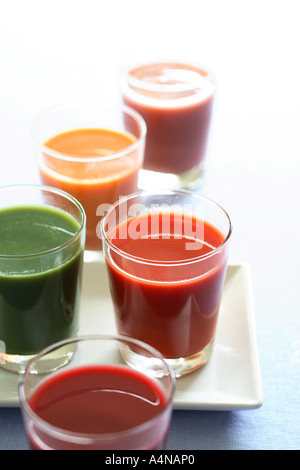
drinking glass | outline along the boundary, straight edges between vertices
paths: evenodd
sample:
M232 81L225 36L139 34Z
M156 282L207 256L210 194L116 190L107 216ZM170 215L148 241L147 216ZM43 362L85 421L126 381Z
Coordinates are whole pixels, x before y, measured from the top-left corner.
M59 190L38 185L17 185L0 187L0 338L2 345L0 352L0 367L17 372L22 372L31 358L42 349L52 343L76 335L79 325L79 308L81 293L81 283L85 237L85 213L79 202L71 196ZM64 358L53 358L54 364L56 360L67 360L67 356Z
M202 185L204 180L215 93L215 82L211 72L202 67L192 64L172 61L141 64L128 68L123 75L121 81L121 92L124 103L137 111L145 120L147 127L147 132L144 163L139 182L139 189L150 190L162 188L194 190Z
M108 210L102 221L102 230L104 253L118 334L136 338L151 345L161 352L174 370L176 377L180 377L206 364L212 353L227 264L229 241L232 229L230 219L227 213L220 205L197 193L181 190L165 190L154 192L143 191L121 199Z
M148 345L134 339L111 336L95 335L78 337L57 343L42 351L29 363L25 372L20 378L19 387L20 402L30 446L34 450L99 450L110 449L123 450L130 449L141 450L165 449L172 411L175 382L173 373L160 353ZM69 348L72 353L72 360L55 371L45 373L45 361L48 356ZM128 347L135 356L127 363L127 353Z
M73 195L83 206L87 217L85 261L97 260L101 255L101 235L99 229L99 225L102 215L97 206L109 205L116 201L120 195L125 196L137 190L139 173L144 157L144 146L146 131L146 126L141 116L136 112L128 107L96 101L80 101L62 104L43 111L36 119L32 128L32 134L35 145L40 177L43 184L59 188Z

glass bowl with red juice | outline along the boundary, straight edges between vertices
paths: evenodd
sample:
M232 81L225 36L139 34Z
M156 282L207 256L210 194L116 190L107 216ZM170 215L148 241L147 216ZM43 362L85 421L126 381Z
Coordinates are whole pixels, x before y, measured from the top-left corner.
M138 187L139 172L143 162L146 126L141 116L132 109L110 103L96 101L81 101L67 103L44 110L36 119L32 127L32 134L35 145L39 172L42 183L66 191L78 200L84 208L87 220L86 225L86 242L85 257L86 261L98 259L101 252L101 236L99 228L99 224L103 215L102 210L105 204L110 205L120 197L135 192Z
M232 229L230 218L224 209L215 202L196 193L182 190L166 190L154 192L143 191L122 199L108 210L102 221L103 246L118 334L136 338L149 344L160 351L174 370L177 377L184 375L206 364L212 352L216 331L228 256L228 247Z
M125 450L152 450L165 449L172 411L175 380L172 371L160 353L144 343L129 338L96 335L79 337L57 343L41 352L29 363L25 372L20 378L19 387L20 400L25 426L31 449L36 450L102 450L106 449ZM72 360L55 371L45 373L45 366L48 355L69 349L72 353ZM126 361L128 348L137 355L130 363Z

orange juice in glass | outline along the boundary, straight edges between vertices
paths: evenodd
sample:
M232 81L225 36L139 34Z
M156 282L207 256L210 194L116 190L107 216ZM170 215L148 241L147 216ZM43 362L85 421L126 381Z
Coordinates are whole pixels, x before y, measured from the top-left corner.
M38 116L33 125L33 138L36 145L38 165L40 177L43 184L61 189L75 197L83 206L87 217L86 234L86 254L85 259L92 260L98 257L101 252L101 238L99 224L106 208L122 196L128 195L137 190L139 171L143 163L146 128L143 118L136 112L125 106L120 106L96 102L74 102L51 108L43 112Z

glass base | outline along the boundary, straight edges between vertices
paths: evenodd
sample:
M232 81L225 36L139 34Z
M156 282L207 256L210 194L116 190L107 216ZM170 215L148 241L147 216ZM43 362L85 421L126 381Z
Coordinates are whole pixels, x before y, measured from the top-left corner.
M84 255L84 262L87 263L102 261L104 258L102 250L94 250L96 251L89 250L85 250Z
M140 172L138 185L140 190L170 189L179 189L194 190L198 189L203 185L204 179L204 170L198 167L192 169L181 174L164 173L142 169Z
M214 340L209 344L203 350L190 356L172 359L165 359L166 363L172 368L176 378L179 378L191 373L196 370L204 366L210 358L213 350ZM149 375L155 373L155 369L154 358L150 358L133 351L127 346L122 346L120 352L125 363L136 369L146 371L144 370L149 370Z
M198 353L185 357L173 359L166 359L166 361L173 370L175 377L179 378L189 374L198 369L206 365L211 356L213 350L214 340L211 343Z
M69 363L72 359L73 355L75 351L75 346L70 347L69 345L64 347L47 355L41 359L38 364L38 369L30 371L31 373L38 374L42 374L54 371L63 366ZM4 369L8 371L20 374L24 372L28 364L36 355L24 355L8 354L0 353L0 368Z
M165 375L165 370L162 370L161 364L161 360L153 356L147 356L144 354L134 350L129 346L124 344L120 344L120 353L122 358L127 365L135 369L140 371L148 376L148 377L160 379Z

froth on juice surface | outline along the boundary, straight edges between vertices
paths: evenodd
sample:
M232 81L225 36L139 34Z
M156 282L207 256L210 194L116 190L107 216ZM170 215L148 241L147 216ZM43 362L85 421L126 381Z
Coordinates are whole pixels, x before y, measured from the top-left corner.
M98 205L111 204L117 200L120 195L126 195L136 191L138 183L138 174L141 163L139 151L133 144L137 141L133 134L114 131L108 129L87 128L83 129L76 129L53 136L44 143L45 147L49 148L49 155L45 150L39 165L40 174L43 184L61 189L75 197L83 206L87 219L87 229L86 250L100 250L101 242L97 234L97 227L103 214L97 214ZM128 152L123 151L129 148Z
M196 66L174 62L164 62L162 63L151 63L132 68L127 75L127 79L123 84L123 97L124 103L137 111L144 119L147 125L147 133L144 164L144 169L166 173L181 174L198 166L204 166L204 160L206 156L207 147L213 107L214 85L211 75L206 71Z

